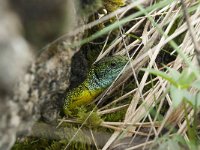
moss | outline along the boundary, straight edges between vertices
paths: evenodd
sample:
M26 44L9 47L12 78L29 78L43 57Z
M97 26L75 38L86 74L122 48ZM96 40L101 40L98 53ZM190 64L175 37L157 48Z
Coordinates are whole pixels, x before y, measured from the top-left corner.
M97 114L96 110L92 112L89 111L88 113L86 109L82 107L83 108L80 108L78 112L77 117L78 122L85 123L87 127L92 128L97 127L101 124L102 120L100 116Z
M103 4L105 8L109 13L114 11L118 9L120 7L125 5L125 0L103 0Z
M102 1L100 0L80 0L79 5L80 10L79 11L78 13L85 17L87 17L95 12L97 12L98 9L102 7Z
M12 150L45 150L45 148L49 146L49 140L47 139L37 138L27 137L22 140L24 141L17 141L13 147Z
M90 149L91 145L91 141L89 136L86 136L88 135L81 130L83 129L78 130L78 128L71 124L64 124L65 127L61 126L61 128L57 130L55 134L59 137L60 137L61 140L55 141L54 140L50 146L49 146L47 150L55 150L51 148L56 148L63 149L67 146L68 142L72 139L75 133L77 133L76 136L71 142L68 148L69 149L75 150L77 149L81 149L85 150Z
M46 148L44 149L47 150L58 150L62 148L62 142L61 144L62 139L61 141L57 142L59 141L53 141L53 143L49 146Z
M120 110L114 113L108 114L102 116L103 120L108 121L114 122L118 122L123 121L126 111L126 109L122 109L124 110Z
M103 6L109 13L114 11L118 9L120 7L125 5L125 0L80 0L79 7L81 8L79 13L82 14L86 15L87 16L93 14L95 12L99 11L99 9Z
M65 124L62 124L62 126L54 131L53 134L55 135L53 140L52 138L49 139L47 135L44 135L44 131L42 134L39 135L43 136L39 138L37 137L27 137L20 141L18 140L13 147L12 150L59 150L64 149L72 138L73 138L75 132L76 133L77 131L77 134L75 138L71 141L69 146L68 149L75 150L80 150L78 149L84 150L88 150L92 148L92 144L91 139L87 134L87 133L82 131L82 129L78 131L78 127L75 126L71 124Z

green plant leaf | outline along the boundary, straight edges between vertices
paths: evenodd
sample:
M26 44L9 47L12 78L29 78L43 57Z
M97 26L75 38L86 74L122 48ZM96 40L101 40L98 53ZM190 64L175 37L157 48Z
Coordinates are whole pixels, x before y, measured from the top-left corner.
M186 93L185 92L185 97L188 102L190 102L194 107L196 105L198 108L200 105L200 103L199 98L200 98L199 94L197 95L193 95L188 92ZM187 98L186 95L187 94Z
M184 98L185 98L189 101L191 101L194 97L191 93L186 90L184 90L184 94L183 92Z
M177 80L178 84L182 87L180 88L189 88L196 78L195 74L194 73L191 69L184 69L182 72L180 77L178 81Z
M196 82L195 80L191 86L198 89L199 91L200 89L200 80L196 80Z
M172 68L166 66L166 67L169 72L169 76L170 74L173 78L173 79L177 81L180 77L181 75L178 71Z
M131 33L130 33L126 35L135 39L138 39L139 41L143 41L141 40L143 39Z
M179 107L179 105L182 101L184 97L184 90L183 90L172 85L170 88L170 95L172 99L173 106L176 108L178 105Z
M177 87L177 83L176 82L171 76L164 72L158 70L150 69L142 69L140 70L147 71L152 74L159 76L171 83L173 85Z

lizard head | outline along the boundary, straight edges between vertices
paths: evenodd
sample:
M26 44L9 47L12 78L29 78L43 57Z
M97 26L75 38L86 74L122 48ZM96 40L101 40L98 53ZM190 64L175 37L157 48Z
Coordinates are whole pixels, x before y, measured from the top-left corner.
M90 84L87 85L91 85L87 88L92 89L96 89L100 88L104 89L111 85L113 81L117 78L124 67L128 61L128 58L124 56L110 56L112 57L107 57L102 59L93 65L88 74L87 80L88 78L90 83Z

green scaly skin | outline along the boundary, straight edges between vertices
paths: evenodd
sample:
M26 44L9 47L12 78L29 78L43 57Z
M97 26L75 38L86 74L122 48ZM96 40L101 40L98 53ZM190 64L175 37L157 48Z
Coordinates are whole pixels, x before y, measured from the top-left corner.
M111 57L107 57L94 64L89 71L89 72L85 81L77 87L68 92L66 96L63 109L64 109L64 113L67 115L69 111L69 110L73 110L73 109L82 105L86 105L90 103L107 88L109 87L119 74L122 70L128 61L128 58L124 56L113 56Z

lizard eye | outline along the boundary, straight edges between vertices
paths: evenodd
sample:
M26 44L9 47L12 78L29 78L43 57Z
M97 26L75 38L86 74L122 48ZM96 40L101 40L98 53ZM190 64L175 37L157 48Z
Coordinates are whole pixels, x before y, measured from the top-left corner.
M117 64L115 62L111 62L111 67L115 67Z

